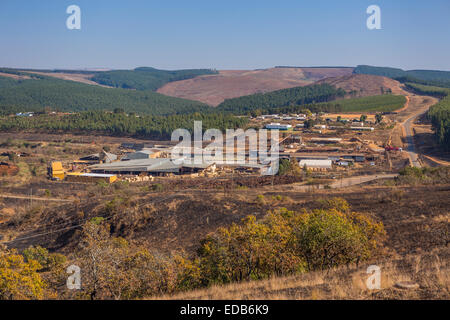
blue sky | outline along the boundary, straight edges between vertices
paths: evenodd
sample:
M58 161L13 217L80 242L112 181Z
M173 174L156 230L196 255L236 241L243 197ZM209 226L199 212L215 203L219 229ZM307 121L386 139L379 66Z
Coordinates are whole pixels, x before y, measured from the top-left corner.
M343 66L354 66L360 64L401 67L407 69L433 69L450 70L450 0L419 1L415 0L340 0L272 0L210 1L198 0L26 0L0 0L0 66L38 68L132 68L140 66L151 66L164 69L197 68L240 69L266 68L277 65L310 66L336 65ZM366 25L366 7L375 3L381 7L382 30L367 30ZM67 30L66 25L66 8L73 4L81 6L81 30Z

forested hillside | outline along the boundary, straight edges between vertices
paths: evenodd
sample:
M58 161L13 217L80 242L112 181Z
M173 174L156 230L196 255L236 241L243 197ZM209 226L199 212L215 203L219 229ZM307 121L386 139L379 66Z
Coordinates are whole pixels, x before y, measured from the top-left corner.
M111 88L106 88L42 76L28 74L32 79L13 79L0 76L0 114L8 114L26 111L40 111L46 108L63 111L113 110L119 108L129 112L136 112L153 115L163 115L201 111L209 107L199 102L166 96L150 91L141 91ZM24 73L16 72L23 75Z
M121 112L114 113L98 111L91 111L75 114L61 116L57 115L39 115L32 117L0 117L0 131L38 131L50 132L93 133L106 134L116 136L130 136L157 139L171 139L171 134L175 129L182 128L193 130L193 126L194 120L201 120L203 129L216 128L223 131L226 129L235 129L244 126L249 120L245 118L240 118L229 115L217 114L218 113L204 115L199 113L194 113L186 115L156 116L138 116Z
M399 95L395 95L385 94L387 95L382 95L365 97L361 97L349 99L343 99L331 102L325 103L316 104L315 107L316 111L310 110L314 112L320 111L327 112L334 112L332 111L341 112L390 112L402 108L406 102L406 97ZM304 107L309 109L307 105Z
M442 97L442 100L435 105L430 108L428 112L428 116L430 117L438 141L443 148L450 151L450 89L443 88L437 87L420 85L416 84L406 84L409 88L420 94L431 95L439 97Z
M334 102L334 104L341 108L341 112L390 112L402 108L406 102L406 97L399 95L394 95L387 94L383 95L364 97L360 97L356 98L339 100ZM325 104L319 104L322 105L326 105L330 103Z
M450 87L450 71L422 70L413 70L405 71L401 69L396 68L382 67L376 67L364 65L360 65L354 69L353 73L358 74L366 74L383 76L391 78L398 80L402 82L413 82L430 85L445 87Z
M246 114L257 109L262 110L267 110L272 108L283 107L294 105L301 105L313 103L327 102L335 99L338 97L344 97L346 93L344 90L336 88L327 84L320 85L313 85L302 87L297 87L275 91L263 94L255 94L226 100L217 107L217 111L227 112L231 112L235 114Z
M98 72L90 79L100 84L118 88L155 91L168 82L190 79L200 75L217 74L217 71L206 69L199 69L177 70L174 71L160 70L148 67L143 67L132 70L117 70L102 72Z
M396 95L389 95L384 95L354 98L348 99L343 99L321 103L315 103L300 105L292 105L281 107L273 107L251 110L250 115L257 116L264 114L292 114L303 113L306 109L314 113L321 112L333 113L338 112L390 112L402 108L406 102L406 98L404 96Z

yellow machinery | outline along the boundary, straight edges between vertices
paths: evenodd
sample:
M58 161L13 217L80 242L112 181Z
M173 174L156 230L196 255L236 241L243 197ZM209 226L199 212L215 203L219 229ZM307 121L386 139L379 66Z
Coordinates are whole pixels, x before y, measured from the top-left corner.
M48 174L50 179L55 180L63 180L65 176L65 171L60 161L53 161L48 168Z
M58 161L53 161L48 168L48 174L50 179L55 180L65 180L71 182L91 183L95 183L101 181L105 182L109 184L114 182L118 179L116 175L108 174L85 173L79 172L66 172L62 165L62 162Z

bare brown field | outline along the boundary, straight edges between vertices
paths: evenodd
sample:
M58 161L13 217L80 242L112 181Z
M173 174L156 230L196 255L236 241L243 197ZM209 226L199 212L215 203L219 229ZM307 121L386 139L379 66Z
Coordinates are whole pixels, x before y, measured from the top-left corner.
M450 189L448 185L436 186L399 187L379 186L356 186L338 190L313 190L306 192L290 191L289 185L261 188L227 190L211 188L209 183L204 184L192 179L193 188L182 188L178 190L168 186L164 192L152 192L147 190L151 183L143 183L131 186L111 186L107 187L70 184L70 191L67 183L50 183L40 188L49 188L53 197L72 194L73 203L44 207L32 219L21 221L20 228L16 229L7 224L0 224L0 233L7 232L15 235L18 239L46 231L51 233L45 236L13 242L13 246L21 248L39 244L54 250L69 250L77 245L79 235L75 230L59 230L61 226L75 226L88 219L99 216L107 216L115 235L146 243L153 249L161 251L183 250L193 252L202 238L219 227L228 225L250 215L263 216L270 210L283 207L296 211L318 208L319 204L316 200L320 198L341 197L347 200L355 211L368 213L384 223L388 236L386 244L392 253L404 255L418 253L448 246L449 240L449 227ZM257 195L263 195L266 200L263 204L258 202ZM116 199L114 209L107 205L112 199ZM10 193L17 193L18 189L6 189ZM30 204L28 199L24 202L24 206Z
M27 71L27 72L40 75L52 77L63 80L73 81L91 85L94 85L103 87L107 87L109 86L102 85L96 82L89 80L95 75L93 74L84 74L70 73L48 72Z
M0 72L0 77L3 77L12 78L16 80L25 79L30 79L30 77L24 75L20 75L5 73Z
M430 107L438 102L438 99L433 97L427 96L423 96L407 93L406 94L409 98L409 102L407 108L403 108L397 112L399 112L396 116L395 114L395 119L400 122L404 121L411 117L418 116L427 111Z
M414 124L413 130L414 132L414 137L416 146L419 152L423 156L422 160L426 162L432 166L441 165L450 166L450 152L446 152L440 148L436 140L436 137L430 123L425 124L421 123L422 124Z
M343 89L347 91L355 90L359 96L372 96L381 94L381 87L385 89L391 89L393 94L404 95L408 95L402 88L401 83L395 80L385 77L372 75L358 74L353 74L351 75L346 75L338 77L333 77L324 79L317 82L318 84L327 83Z
M168 83L157 91L158 92L166 95L200 101L215 107L226 99L258 93L263 93L288 88L308 85L320 79L332 76L346 75L352 72L352 68L273 68L261 70L220 70L218 75L213 75L201 76L191 79Z

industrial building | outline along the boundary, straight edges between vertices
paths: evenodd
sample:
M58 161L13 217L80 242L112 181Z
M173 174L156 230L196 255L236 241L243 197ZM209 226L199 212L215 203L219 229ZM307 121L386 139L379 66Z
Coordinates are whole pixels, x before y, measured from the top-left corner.
M202 171L215 165L214 164L208 163L200 163L198 164L194 163L190 164L186 163L176 163L168 158L158 158L154 159L151 158L147 159L143 159L123 161L92 165L89 168L91 172L98 173L121 174L130 174L135 175L144 174L161 175L173 173L174 174L193 173Z
M106 163L110 163L117 160L117 155L111 153L105 152L107 151L102 150L102 152L93 154L80 158L78 162L77 160L76 163L102 163L102 162Z
M132 160L147 159L151 159L158 158L161 154L161 150L157 149L148 149L146 148L132 153L128 153L120 160L125 161Z
M338 161L340 160L358 162L363 162L366 160L366 156L362 154L354 154L332 153L313 153L315 154L307 153L298 153L294 153L286 154L290 158L298 160L296 161L307 160L325 160ZM280 157L285 155L281 152Z

